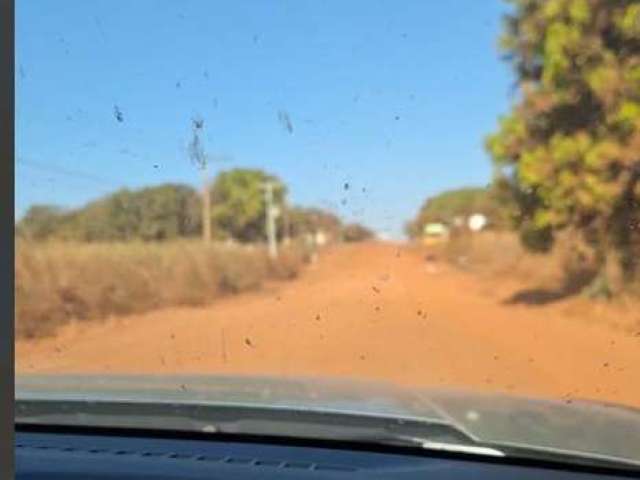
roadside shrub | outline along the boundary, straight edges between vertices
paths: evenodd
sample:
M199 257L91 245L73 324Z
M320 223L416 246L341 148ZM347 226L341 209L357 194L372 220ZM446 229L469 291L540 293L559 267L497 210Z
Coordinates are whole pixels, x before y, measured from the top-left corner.
M220 290L224 293L229 293L236 294L244 291L257 289L263 283L267 276L268 271L267 266L267 257L264 250L257 251L247 250L247 247L242 246L229 249L223 252L217 252L217 262L221 275Z
M295 248L282 251L277 260L270 260L268 266L270 277L280 280L288 280L296 278L299 274L303 264L308 261L303 250L299 248Z
M251 246L206 245L194 240L181 240L157 244L143 243L39 243L19 240L16 244L15 269L15 295L16 337L31 338L52 334L57 327L72 320L85 321L101 319L111 316L143 312L162 307L176 305L204 305L223 295L258 289L268 279L284 280L296 277L303 263L303 253L297 245L282 250L280 258L274 261L269 260L263 247Z

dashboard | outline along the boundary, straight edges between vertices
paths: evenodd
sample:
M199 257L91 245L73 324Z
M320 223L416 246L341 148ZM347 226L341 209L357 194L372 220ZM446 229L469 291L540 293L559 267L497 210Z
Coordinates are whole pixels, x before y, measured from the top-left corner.
M382 449L350 448L344 445L337 446L267 442L210 438L159 437L135 433L131 434L96 432L91 433L60 431L22 431L18 428L15 438L16 478L22 480L110 480L147 479L151 480L280 479L319 479L374 478L451 480L456 479L518 479L579 480L624 478L625 474L566 470L528 464L507 464L502 461L484 461L396 449Z

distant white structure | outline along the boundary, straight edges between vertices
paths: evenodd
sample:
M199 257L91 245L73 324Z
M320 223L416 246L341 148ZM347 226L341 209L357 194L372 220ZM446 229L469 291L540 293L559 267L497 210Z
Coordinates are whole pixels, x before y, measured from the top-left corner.
M384 242L389 242L393 240L393 236L389 233L386 231L382 231L380 232L376 232L375 237L380 240Z
M318 246L324 246L327 242L327 235L322 231L317 231L315 235L315 244Z
M485 215L479 214L472 214L468 219L468 226L471 231L476 232L480 231L486 227L487 223L487 219Z

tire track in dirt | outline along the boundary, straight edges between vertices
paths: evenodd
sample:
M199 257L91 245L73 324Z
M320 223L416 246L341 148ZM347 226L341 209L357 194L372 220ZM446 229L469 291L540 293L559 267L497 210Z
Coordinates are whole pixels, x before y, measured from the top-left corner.
M545 396L594 398L640 406L640 337L570 318L555 304L538 307L505 305L496 297L481 293L488 289L480 278L441 264L429 267L415 251L388 244L365 244L335 247L322 253L318 263L310 267L299 280L267 286L262 291L226 298L204 308L173 308L96 323L66 326L56 337L16 343L16 367L18 372L61 373L219 373L334 376L384 380L412 386L446 386Z

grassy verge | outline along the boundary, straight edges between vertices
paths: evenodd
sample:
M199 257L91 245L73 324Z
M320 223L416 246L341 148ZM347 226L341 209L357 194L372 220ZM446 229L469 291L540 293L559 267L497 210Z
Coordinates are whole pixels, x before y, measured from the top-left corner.
M585 290L595 277L597 273L593 259L592 251L582 244L575 243L565 236L558 236L552 251L546 254L532 253L524 248L515 234L511 232L497 232L489 231L478 234L457 237L441 247L441 254L452 263L463 268L489 274L495 277L514 278L549 287L555 287L563 289L574 294ZM612 268L609 273L610 277L621 284L618 292L635 296L639 293L637 282L616 278L617 272Z
M548 285L557 283L563 280L564 273L568 260L567 253L558 248L548 254L533 254L524 249L516 235L510 232L498 232L488 231L473 235L463 235L453 238L441 247L441 255L451 263L463 269L498 277L507 278L514 278Z
M276 261L270 261L263 247L205 245L197 241L177 241L168 243L86 244L60 243L37 244L20 241L16 246L15 268L16 336L20 338L33 338L52 334L56 328L72 320L94 320L111 316L142 312L161 307L183 305L204 305L221 296L257 289L268 279L284 280L296 277L308 257L302 247L295 245L287 247Z
M561 301L562 311L587 323L603 323L626 332L638 334L640 327L639 307L640 297L640 286L636 283L627 284L625 290L608 302L595 302L585 294L585 288L594 277L595 272L591 263L582 256L573 244L560 237L552 252L545 254L534 254L524 249L514 233L489 231L478 234L458 237L436 247L421 247L425 255L432 255L465 271L481 276L486 291L503 303L537 307L554 305Z

